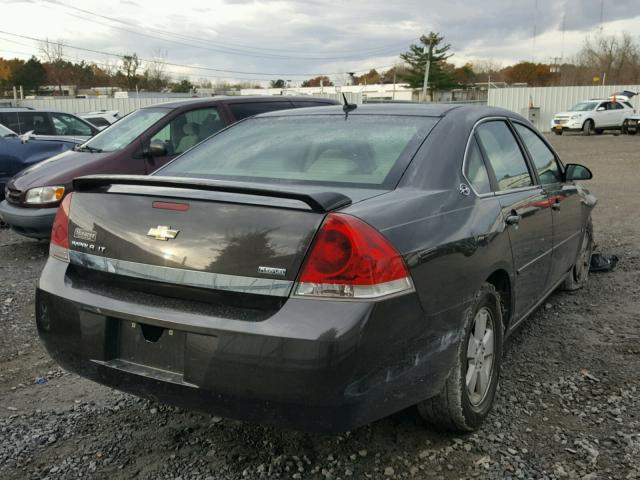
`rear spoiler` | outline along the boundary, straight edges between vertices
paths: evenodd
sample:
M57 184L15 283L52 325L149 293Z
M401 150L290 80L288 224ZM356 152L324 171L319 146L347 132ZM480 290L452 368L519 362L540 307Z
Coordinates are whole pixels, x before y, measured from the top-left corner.
M239 182L230 182L202 179L173 177L126 175L91 175L73 179L73 186L75 191L89 191L101 187L113 185L137 185L180 188L232 193L299 200L307 205L315 212L327 212L352 204L352 199L340 193L331 191L309 192L304 192L293 189L279 189L258 187L254 184Z

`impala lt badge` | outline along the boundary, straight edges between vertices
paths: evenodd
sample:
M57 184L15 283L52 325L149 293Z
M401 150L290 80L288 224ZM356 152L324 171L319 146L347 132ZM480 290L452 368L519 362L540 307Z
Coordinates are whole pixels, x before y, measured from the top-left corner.
M278 276L282 276L282 277L286 276L286 268L280 268L264 266L259 266L258 268L258 272L262 274L273 275Z
M176 238L180 230L174 230L169 226L160 226L160 225L154 228L150 228L147 234L147 236L153 237L157 240L166 241Z

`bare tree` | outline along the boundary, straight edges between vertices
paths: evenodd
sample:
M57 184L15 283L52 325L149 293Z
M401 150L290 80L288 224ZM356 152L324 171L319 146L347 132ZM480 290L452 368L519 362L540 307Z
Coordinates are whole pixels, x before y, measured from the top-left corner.
M166 73L166 59L169 53L160 49L155 52L152 60L147 62L146 63L145 77L147 80L147 87L151 90L156 91L160 91L169 84L170 78Z
M637 77L640 70L640 46L629 33L624 32L618 35L604 35L600 33L593 37L587 36L581 49L576 58L576 64L586 70L590 76L604 78L606 75L606 82L610 84L619 83L633 83L637 81Z
M49 80L53 83L57 85L60 93L62 96L62 84L68 75L67 68L67 63L64 59L65 56L62 42L59 40L55 42L47 40L40 42L38 47L40 54L46 65L45 69Z

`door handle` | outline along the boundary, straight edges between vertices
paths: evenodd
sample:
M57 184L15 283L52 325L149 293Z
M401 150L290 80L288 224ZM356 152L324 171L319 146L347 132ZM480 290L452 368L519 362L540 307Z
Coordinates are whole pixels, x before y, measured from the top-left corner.
M520 223L521 217L520 215L513 213L512 214L506 217L505 222L507 225L516 225Z

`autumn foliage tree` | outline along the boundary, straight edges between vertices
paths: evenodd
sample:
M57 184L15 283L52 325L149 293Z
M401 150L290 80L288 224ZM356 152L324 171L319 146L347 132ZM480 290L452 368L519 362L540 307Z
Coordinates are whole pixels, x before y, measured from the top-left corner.
M332 86L334 85L330 78L326 76L318 76L311 79L302 82L302 87L313 87L328 86Z
M551 65L547 64L523 61L502 70L503 78L509 83L525 83L530 86L547 86L551 85L554 78L552 71Z

